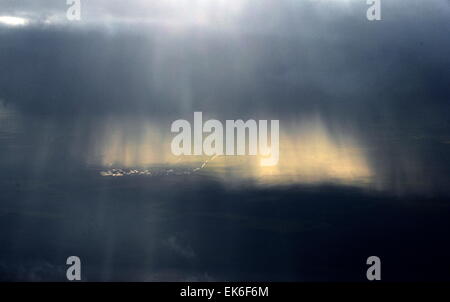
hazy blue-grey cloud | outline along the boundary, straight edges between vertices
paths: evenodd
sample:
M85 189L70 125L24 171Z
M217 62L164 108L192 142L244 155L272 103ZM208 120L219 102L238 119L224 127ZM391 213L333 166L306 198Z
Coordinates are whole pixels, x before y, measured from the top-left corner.
M447 270L434 268L431 262L448 257L448 211L450 147L450 77L449 2L444 0L382 1L382 22L367 22L365 1L350 0L282 1L86 1L82 1L82 21L70 22L65 18L66 1L0 0L0 16L23 18L27 23L16 27L0 22L0 229L0 280L62 280L66 256L79 255L86 265L82 270L86 280L361 280L361 266L354 261L374 252L390 256L396 264L389 279L448 279ZM300 122L317 115L330 137L336 139L336 149L348 146L337 138L352 134L374 175L371 190L331 183L255 186L255 180L232 179L231 185L220 178L230 172L223 168L222 174L190 173L163 165L154 169L108 166L102 158L111 146L104 137L114 136L116 145L138 145L143 136L141 124L150 123L156 134L150 150L159 154L170 152L162 147L174 119L190 119L195 110L217 119L280 119L281 128L294 136Z

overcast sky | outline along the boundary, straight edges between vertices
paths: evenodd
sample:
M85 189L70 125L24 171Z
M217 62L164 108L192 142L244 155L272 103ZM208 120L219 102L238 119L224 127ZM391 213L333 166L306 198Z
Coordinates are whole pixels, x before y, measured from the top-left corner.
M157 101L162 111L190 111L206 106L210 110L226 111L231 107L245 114L258 111L255 107L265 107L269 110L290 112L325 103L333 106L339 102L352 102L356 105L361 102L377 102L381 108L386 102L390 106L405 99L418 106L442 103L449 89L444 77L448 75L450 12L449 2L445 0L420 1L416 0L382 1L382 22L369 22L366 18L367 5L362 1L351 0L279 1L187 1L182 0L160 1L82 1L82 21L70 22L65 17L66 1L33 1L1 0L1 16L24 18L28 24L12 26L7 19L0 19L1 48L0 61L5 70L0 77L0 98L19 104L25 110L58 111L107 111L116 109L122 111L125 97L127 110L154 109L153 102ZM58 103L50 100L59 95ZM16 89L16 84L27 89Z
M55 148L54 153L67 148L84 151L74 152L76 157L90 157L86 150L96 149L99 142L103 141L101 132L113 122L123 136L129 138L140 135L130 120L149 120L168 136L169 123L178 118L190 119L194 111L204 111L205 118L234 119L279 119L285 131L289 125L295 129L297 123L317 116L335 139L351 131L362 147L379 146L379 138L388 135L404 139L426 135L444 143L448 136L449 96L450 8L447 0L420 1L416 0L382 1L382 20L370 22L366 19L366 1L347 0L285 1L247 0L231 1L206 0L192 1L81 1L81 21L71 22L65 18L67 6L64 1L33 1L1 0L0 27L0 100L19 117L23 114L47 117L27 131L21 144L40 143L42 135L67 138L50 146L42 145L42 154L51 153L48 148ZM439 157L431 157L410 141L392 145L402 155L406 149L412 158L399 160L388 149L368 156L383 177L399 174L392 163L401 164L400 170L420 165L413 173L419 177L425 168L441 166ZM24 23L13 25L8 17L24 18ZM447 173L436 168L436 179ZM71 120L73 124L62 126L60 120ZM33 124L25 119L22 123L15 122L25 127ZM75 143L69 137L80 137ZM23 157L17 151L18 161Z
M0 0L0 280L65 280L65 260L68 255L81 255L85 280L361 280L367 255L377 253L398 267L386 269L387 280L448 278L448 271L435 263L448 263L448 199L432 199L450 195L450 0L382 0L382 21L368 22L366 0L163 0L157 1L81 0L81 21L72 22L66 19L66 0ZM244 164L236 165L238 174L219 165L196 173L176 175L177 164L162 162L169 153L170 123L176 119L192 119L194 111L203 111L205 119L280 119L282 141L279 165L265 175L272 181L275 172L293 179L289 186L254 185L264 173L245 181L237 176L248 172ZM152 170L142 176L107 177L100 173L113 168Z

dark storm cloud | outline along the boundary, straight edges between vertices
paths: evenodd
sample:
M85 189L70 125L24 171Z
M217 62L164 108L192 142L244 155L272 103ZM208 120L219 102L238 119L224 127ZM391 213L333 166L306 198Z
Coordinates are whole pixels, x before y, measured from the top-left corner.
M116 32L110 32L107 27L92 27L82 23L69 25L41 26L37 25L24 28L2 28L0 61L3 69L0 80L0 97L26 111L62 114L66 112L100 113L129 111L134 112L192 112L195 108L214 112L239 112L244 115L260 111L278 114L316 109L349 112L377 108L380 115L386 110L405 110L405 105L413 116L423 110L432 110L438 115L447 113L449 50L448 30L449 26L449 8L445 1L383 3L383 21L376 23L365 20L365 5L358 2L308 1L288 1L274 4L268 0L256 6L246 5L230 27L199 26L183 28L175 33L167 26L143 24ZM109 13L115 15L125 5L114 2L97 15L100 20ZM139 21L139 12L131 13L143 3L138 1L125 10ZM18 6L25 9L25 1Z
M340 135L342 124L355 131L362 146L368 149L370 161L390 184L411 173L404 170L407 165L418 178L424 169L430 171L432 182L444 186L447 180L445 142L449 140L450 93L448 84L450 76L449 3L443 0L382 2L382 22L370 22L366 20L367 5L362 1L264 1L236 1L239 5L218 1L208 7L203 0L195 3L184 1L82 2L82 21L71 23L64 18L64 5L57 1L38 6L34 1L6 2L5 14L18 15L63 11L63 18L49 24L35 22L19 27L0 26L0 97L9 109L32 116L33 123L25 119L16 127L21 134L16 141L5 144L1 151L10 162L31 162L37 172L44 168L76 166L92 155L89 151L98 140L103 116L126 114L135 119L139 116L152 120L168 131L170 122L181 117L190 118L194 110L201 110L207 115L220 118L259 118L280 119L283 125L318 113L332 134ZM123 136L137 136L136 130L127 124ZM28 153L10 151L22 145Z
M114 180L94 179L54 183L51 187L52 194L35 194L32 199L6 199L9 211L0 211L0 225L4 231L0 233L0 280L11 281L39 280L52 281L65 281L66 255L79 255L82 260L82 277L84 281L231 281L364 281L366 256L375 253L384 259L389 267L384 276L384 280L448 280L449 265L446 261L450 247L447 238L450 209L447 202L426 198L411 198L404 202L387 194L368 193L358 189L327 186L316 188L305 186L272 188L248 188L244 190L229 190L213 180L206 182L200 178L187 178L173 189L172 184L161 179L151 182L147 178ZM25 194L17 190L12 194Z
M367 22L365 1L318 0L314 1L215 1L222 4L204 6L207 1L176 0L154 1L82 1L82 22L69 23L65 18L65 1L0 0L0 16L15 16L30 20L26 26L0 25L0 230L0 280L65 280L65 260L68 255L79 255L83 262L83 280L116 281L219 280L362 280L361 268L368 254L379 254L391 267L384 280L448 280L448 268L435 263L448 263L449 196L450 139L449 70L449 2L444 0L382 1L382 22ZM194 109L219 118L279 118L283 129L317 113L333 138L348 134L341 129L352 129L375 177L385 191L334 184L306 184L256 186L253 180L236 179L233 187L222 181L220 173L179 175L169 173L102 178L98 171L108 171L96 157L99 145L106 151L110 146L101 139L110 126L119 146L140 135L137 124L149 119L169 134L171 118L191 118ZM151 148L161 152L161 139L154 142Z

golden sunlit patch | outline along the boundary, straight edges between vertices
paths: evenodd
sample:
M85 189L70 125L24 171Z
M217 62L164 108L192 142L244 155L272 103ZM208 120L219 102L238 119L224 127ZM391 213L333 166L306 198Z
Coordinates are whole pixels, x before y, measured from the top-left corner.
M174 156L170 150L171 133L147 122L112 119L104 131L99 148L101 156L101 165L106 167L151 169L152 166L189 167L193 173L205 173L224 180L255 179L262 183L279 183L284 184L307 183L337 183L357 185L367 185L372 179L373 174L366 157L364 148L357 143L356 138L342 129L333 128L333 133L330 133L320 118L312 118L308 120L280 128L280 157L277 165L263 166L260 163L261 156Z
M301 126L295 134L289 134L282 139L280 146L280 157L279 164L275 167L268 168L263 166L259 169L262 176L269 176L280 175L288 182L312 183L321 182L341 182L348 183L367 182L372 175L371 171L362 148L358 146L354 139L338 132L337 137L332 137L319 120L315 120Z

